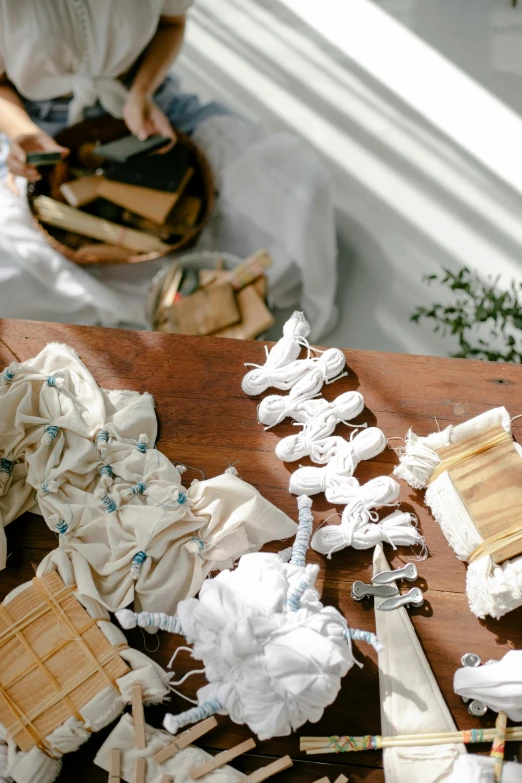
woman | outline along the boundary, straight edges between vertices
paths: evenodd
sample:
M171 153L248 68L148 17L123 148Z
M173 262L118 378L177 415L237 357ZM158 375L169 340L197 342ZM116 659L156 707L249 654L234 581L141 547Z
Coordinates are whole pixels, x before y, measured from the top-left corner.
M334 311L335 271L335 237L328 178L314 156L299 141L287 134L269 135L215 102L203 103L194 95L181 94L177 80L167 75L181 48L185 26L185 13L193 0L0 0L0 132L10 139L6 165L12 173L33 181L39 178L38 170L26 163L27 151L59 149L64 157L69 153L52 139L59 128L105 112L124 119L130 132L143 139L155 133L175 139L173 126L193 135L209 157L221 197L213 220L202 242L244 256L265 245L275 259L270 282L275 305L295 304L296 265L304 287L303 304L311 321L315 339L331 325Z

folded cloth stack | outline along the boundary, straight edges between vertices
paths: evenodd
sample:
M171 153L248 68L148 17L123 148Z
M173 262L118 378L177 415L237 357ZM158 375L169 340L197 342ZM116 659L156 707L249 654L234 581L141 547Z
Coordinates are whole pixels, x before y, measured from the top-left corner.
M149 394L102 390L74 351L65 345L50 344L34 359L5 368L0 380L0 476L0 569L6 566L5 526L29 509L40 514L58 537L58 548L40 563L39 576L63 561L63 554L69 559L80 597L94 599L112 612L136 600L136 608L175 612L178 601L196 593L211 569L227 567L242 554L259 550L265 542L294 535L296 524L266 500L251 486L229 472L205 481L195 482L188 490L182 485L180 471L154 446L157 430L153 399Z
M424 437L418 436L410 430L406 436L405 446L398 449L400 463L393 472L413 487L419 489L427 487L425 498L427 504L459 559L468 561L484 542L449 474L448 469L439 470L440 459L437 450L456 445L482 435L495 427L511 435L511 418L504 406L487 411L470 420ZM472 612L482 618L489 615L497 619L522 604L522 555L516 556L499 564L484 550L481 555L468 564L466 592ZM522 458L522 446L513 442L514 449Z

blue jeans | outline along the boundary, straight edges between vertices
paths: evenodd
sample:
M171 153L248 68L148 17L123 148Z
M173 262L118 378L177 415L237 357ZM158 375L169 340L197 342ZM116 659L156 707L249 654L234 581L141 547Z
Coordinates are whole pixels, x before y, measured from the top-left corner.
M201 122L212 116L234 113L225 106L215 101L202 102L197 95L181 92L179 79L175 76L168 76L154 95L155 101L169 119L173 126L190 135ZM67 126L70 98L58 98L49 100L33 101L24 99L24 106L30 117L39 127L51 136ZM5 161L8 150L8 140L0 133L0 178L4 177L7 172ZM98 101L94 106L88 108L84 113L85 119L103 116L106 112Z

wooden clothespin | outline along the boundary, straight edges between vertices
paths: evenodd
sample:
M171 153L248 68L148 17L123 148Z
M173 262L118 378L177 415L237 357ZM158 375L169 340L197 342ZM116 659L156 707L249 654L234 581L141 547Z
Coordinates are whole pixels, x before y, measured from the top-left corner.
M161 779L161 783L173 783L173 778L172 776L168 774L164 774Z
M146 747L145 727L143 703L143 695L141 683L135 683L132 687L132 705L134 725L134 747L138 749L145 749Z
M329 778L325 776L317 781L315 782L318 783L330 783L330 782Z
M135 779L134 783L146 783L146 772L147 762L146 758L141 757L136 759L135 768Z
M256 743L253 739L249 739L230 749L218 754L206 763L195 768L190 771L190 779L195 780L228 763L238 756L256 747Z
M349 779L343 774L342 774L333 782L336 783L349 783Z
M175 737L171 743L159 751L153 756L153 760L158 764L164 763L167 760L212 729L217 726L217 722L214 716L213 716L197 724L190 729Z
M120 783L121 767L121 751L118 749L111 750L110 763L110 769L109 774L108 783Z
M293 764L292 759L287 755L266 766L259 769L248 776L249 783L260 783L270 777L294 765Z

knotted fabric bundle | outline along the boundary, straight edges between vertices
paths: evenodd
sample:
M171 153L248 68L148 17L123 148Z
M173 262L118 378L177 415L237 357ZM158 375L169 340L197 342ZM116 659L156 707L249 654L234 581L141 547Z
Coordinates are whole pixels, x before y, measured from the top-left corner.
M477 755L472 753L459 755L456 759L449 777L444 777L444 783L494 783L494 773L495 759L491 757ZM502 769L502 783L521 783L522 779L522 765L514 762L504 762ZM430 760L428 756L425 763L429 764Z
M321 397L317 397L309 399L296 398L291 394L283 396L279 395L270 395L262 399L257 410L259 423L264 424L266 430L280 423L287 417L291 417L295 421L303 424L307 422L318 413L331 404L325 399Z
M228 566L243 553L257 551L270 539L294 535L296 524L266 500L251 486L231 473L194 483L188 490L182 485L180 472L154 445L158 429L152 396L129 391L105 391L99 386L73 350L64 345L50 344L36 357L9 370L0 387L0 485L0 569L6 566L5 526L29 509L42 515L48 526L57 534L59 551L65 552L72 565L79 595L94 599L113 612L136 599L136 607L174 612L178 601L196 593L211 569ZM56 561L56 551L48 554L40 568L45 569Z
M324 492L328 501L332 503L345 503L353 494L353 489L359 486L357 481L352 477L360 461L371 459L383 451L387 443L384 433L379 428L371 427L358 432L348 441L338 437L331 437L314 443L314 458L318 461L328 462L323 468L301 467L290 476L289 492L298 495L304 494L312 495Z
M515 556L499 564L495 563L486 550L473 560L474 553L479 551L484 542L447 469L443 465L437 451L481 436L494 428L511 435L511 418L504 406L487 411L470 420L424 437L417 436L411 430L407 433L405 446L398 449L400 463L393 473L418 489L428 486L425 497L426 504L431 510L449 543L459 559L468 561L466 591L471 610L477 616L482 618L489 615L498 619L509 611L522 605L522 555ZM522 447L514 442L513 447L522 459Z
M286 323L283 328L283 337L269 350L265 345L266 357L266 363L261 366L247 364L244 366L254 366L254 368L245 375L243 381L243 390L248 394L258 394L257 389L269 379L272 371L285 367L298 359L302 347L309 347L306 339L310 332L310 326L303 313L296 311ZM309 348L308 359L310 353Z
M316 453L314 448L315 444L322 441L333 433L338 423L346 423L360 414L364 407L364 400L361 394L355 391L351 391L340 395L333 402L329 403L312 418L304 424L302 431L294 435L289 436L279 441L275 451L277 456L284 461L293 461L308 456L314 461L321 461L314 458L321 455Z
M455 672L454 679L454 692L467 699L475 699L485 704L496 713L505 712L510 720L520 724L522 720L522 650L511 650L505 654L501 660L475 667L462 667Z
M324 383L331 382L341 376L345 363L344 353L339 349L331 348L323 352L319 357L296 360L285 366L268 370L262 368L257 370L251 371L243 378L242 388L245 393L251 395L256 395L261 393L271 386L286 391L294 388L293 398L301 398L312 397L320 391Z
M355 663L350 640L362 639L382 650L374 634L348 628L345 618L334 607L324 607L314 586L319 569L318 565L305 565L305 557L312 526L309 497L299 498L299 526L290 563L283 563L279 555L264 553L244 555L234 571L223 571L214 578L205 581L197 599L189 599L179 604L177 618L163 618L161 627L172 627L182 632L193 645L193 658L203 661L208 684L198 691L199 706L177 716L167 714L164 725L174 735L184 726L215 713L228 714L234 722L247 725L260 739L288 735L308 720L314 722L320 719L326 706L333 702L339 691L342 678ZM159 620L123 610L116 615L125 628Z
M412 515L397 510L379 522L378 515L373 509L385 506L395 505L398 500L400 488L397 482L388 475L371 480L357 489L342 512L341 523L337 525L330 525L319 528L313 536L311 545L314 550L331 557L332 553L350 546L356 549L365 549L373 547L380 542L390 543L393 547L405 545L409 546L423 542L422 537L412 523Z

